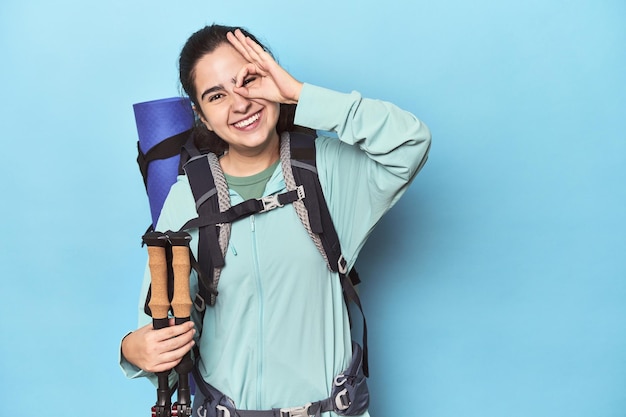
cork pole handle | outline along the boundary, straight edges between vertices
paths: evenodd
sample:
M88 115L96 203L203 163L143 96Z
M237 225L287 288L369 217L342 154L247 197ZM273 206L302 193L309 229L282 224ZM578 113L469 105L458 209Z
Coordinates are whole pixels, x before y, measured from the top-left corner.
M190 293L189 280L191 268L189 249L189 242L191 238L189 234L185 232L168 232L168 239L172 246L172 266L174 278L174 290L171 305L177 324L188 321L190 317L192 304Z
M148 232L143 236L143 240L148 247L148 252L149 258L148 262L151 276L151 296L148 305L151 311L154 329L161 329L169 326L168 314L170 307L168 292L168 267L167 262L166 249L169 243L165 234L158 232ZM171 417L171 404L169 384L169 377L170 371L164 371L162 372L157 372L158 383L157 390L157 401L152 410L153 417Z
M142 238L148 247L148 252L149 258L148 262L151 276L151 295L149 303L155 329L163 328L168 326L168 313L170 308L170 304L168 294L168 273L166 251L166 247L168 243L166 234L158 232L149 232Z
M172 251L172 267L174 278L174 291L172 301L172 307L176 325L181 324L190 320L192 304L190 295L189 280L191 268L189 245L191 238L189 234L185 232L167 232ZM192 411L191 391L189 381L189 375L193 369L193 361L191 357L191 353L187 352L178 365L174 368L178 375L178 395L177 402L172 405L173 414L180 417L186 417L191 415Z

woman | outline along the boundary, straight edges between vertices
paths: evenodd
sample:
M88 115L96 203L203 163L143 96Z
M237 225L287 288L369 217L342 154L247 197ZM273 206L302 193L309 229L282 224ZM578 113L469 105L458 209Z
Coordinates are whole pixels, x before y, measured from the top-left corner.
M358 93L343 94L297 81L280 66L252 35L242 29L213 25L202 29L191 36L182 50L179 63L181 84L192 101L199 120L224 151L219 162L228 182L231 204L284 191L285 183L279 161L281 104L296 104L294 124L312 129L337 132L338 138L319 136L315 141L318 175L349 269L353 266L366 238L383 215L402 195L427 158L431 135L426 126L413 116L389 103L362 98ZM155 331L148 316L140 308L140 328L126 336L122 343L122 368L129 377L146 376L154 379L154 373L172 368L197 342L200 354L198 368L203 380L228 396L239 410L267 410L299 406L329 398L334 378L350 365L352 348L348 316L337 274L330 271L289 204L277 209L234 222L219 285L219 295L215 306L207 308L202 323L194 316L199 335L192 322ZM170 192L157 225L157 230L176 230L197 215L187 176L180 176ZM194 414L218 415L203 405L203 397L197 393L194 403ZM143 306L149 283L147 271L141 296ZM197 278L191 274L192 294L197 286ZM192 243L198 240L192 232ZM191 247L197 257L197 246Z

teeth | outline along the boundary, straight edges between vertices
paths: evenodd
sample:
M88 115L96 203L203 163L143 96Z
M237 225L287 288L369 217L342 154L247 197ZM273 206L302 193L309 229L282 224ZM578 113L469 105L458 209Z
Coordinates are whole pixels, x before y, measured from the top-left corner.
M260 116L259 113L257 113L245 120L235 123L234 126L238 128L243 128L253 123L257 120L258 120Z

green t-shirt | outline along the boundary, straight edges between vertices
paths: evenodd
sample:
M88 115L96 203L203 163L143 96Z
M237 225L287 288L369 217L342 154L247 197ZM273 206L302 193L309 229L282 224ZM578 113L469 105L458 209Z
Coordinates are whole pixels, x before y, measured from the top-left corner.
M232 176L225 173L224 175L229 187L235 191L245 200L256 198L261 198L268 182L274 172L280 161L278 161L259 173L250 176L242 177Z

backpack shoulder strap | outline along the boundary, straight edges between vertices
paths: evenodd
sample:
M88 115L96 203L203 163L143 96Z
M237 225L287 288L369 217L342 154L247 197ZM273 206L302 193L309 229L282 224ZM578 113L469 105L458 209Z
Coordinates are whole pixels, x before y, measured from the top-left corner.
M363 321L363 370L365 375L369 376L367 337L367 328L366 321L359 296L354 286L360 282L358 274L354 268L348 271L346 259L343 257L338 236L320 184L316 163L316 155L315 140L312 136L298 132L291 132L287 140L283 139L283 143L287 142L290 154L290 158L283 158L281 146L281 161L290 160L289 168L283 165L283 171L287 188L303 185L305 192L304 202L294 202L294 206L305 228L320 251L330 269L339 274L346 305L351 301L359 308ZM303 203L304 209L299 206Z
M281 153L289 152L288 158L281 155L282 162L283 173L288 190L298 186L303 186L305 191L305 198L301 204L294 203L298 216L331 270L336 272L346 267L345 261L342 256L339 241L319 180L316 163L316 157L315 138L305 133L293 132L288 134L288 139L284 137L282 143L289 145L281 147Z
M230 201L228 187L216 155L211 153L204 155L200 155L193 157L182 167L188 178L195 201L199 218L205 217L228 210L230 206ZM225 264L224 257L230 235L230 223L211 223L199 227L198 257L197 268L199 276L200 293L195 302L196 308L202 311L207 303L214 306L217 294L217 287L222 268ZM188 228L184 225L182 229Z
M192 129L186 140L182 145L180 149L180 157L178 170L178 174L182 176L185 172L183 167L192 159L202 155L206 155L208 151L200 149L196 146L196 141L197 129Z

